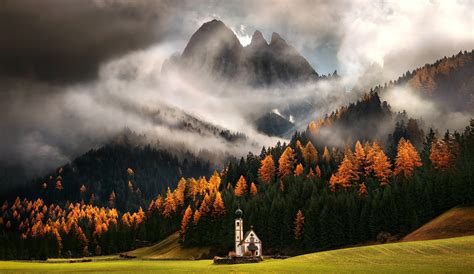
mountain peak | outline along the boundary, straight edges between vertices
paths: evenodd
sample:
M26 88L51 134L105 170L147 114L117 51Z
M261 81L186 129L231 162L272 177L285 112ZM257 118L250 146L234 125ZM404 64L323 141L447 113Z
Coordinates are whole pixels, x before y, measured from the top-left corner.
M274 32L272 34L270 45L281 45L279 44L284 45L282 44L286 45L287 44L286 42L278 33Z
M261 32L257 30L256 30L253 35L251 41L250 46L253 47L257 46L268 45L267 41L264 38Z

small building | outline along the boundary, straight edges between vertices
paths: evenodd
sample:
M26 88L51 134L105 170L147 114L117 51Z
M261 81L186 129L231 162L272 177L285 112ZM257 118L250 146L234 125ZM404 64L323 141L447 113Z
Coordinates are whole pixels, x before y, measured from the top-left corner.
M244 211L237 209L236 213L235 226L235 252L237 256L241 257L245 255L245 254L249 254L253 257L257 257L262 256L262 243L261 241L253 229L253 226L251 226L251 229L244 234L243 233L244 226L242 216Z

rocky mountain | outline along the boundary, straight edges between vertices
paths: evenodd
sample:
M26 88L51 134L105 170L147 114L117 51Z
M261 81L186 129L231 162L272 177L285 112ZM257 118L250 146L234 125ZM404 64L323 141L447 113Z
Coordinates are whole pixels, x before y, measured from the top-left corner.
M301 81L316 80L319 76L306 59L300 55L296 49L290 45L277 33L273 33L270 43L266 41L260 31L255 32L249 45L245 47L241 45L235 34L222 21L213 20L204 24L193 34L183 52L180 56L175 56L166 61L161 69L165 72L173 66L207 72L247 83L254 86L271 85L281 83L287 84Z
M258 119L255 122L258 131L259 131L270 136L288 136L290 131L294 128L294 124L285 118L273 112L269 112Z

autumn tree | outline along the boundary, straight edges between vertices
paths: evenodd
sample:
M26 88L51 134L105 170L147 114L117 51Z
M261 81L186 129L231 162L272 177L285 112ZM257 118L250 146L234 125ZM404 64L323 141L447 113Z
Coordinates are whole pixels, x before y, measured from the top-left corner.
M317 165L315 171L316 176L319 178L321 178L321 171L319 165Z
M298 211L295 218L294 225L294 237L296 240L300 240L302 238L304 231L304 220L305 218L301 210L298 210Z
M213 205L213 215L216 216L221 216L225 214L225 206L221 196L221 192L218 191L217 190L216 195Z
M365 182L359 185L358 194L359 197L364 197L368 196L367 188L366 187Z
M382 149L378 151L374 158L373 163L373 168L375 177L377 177L381 186L384 186L389 184L389 180L392 175L391 164L388 158Z
M402 175L406 178L410 178L413 174L414 169L418 167L422 166L421 158L415 148L408 139L407 141L402 137L399 142L397 149L397 153L395 165L394 175L404 174Z
M200 212L201 217L206 216L210 213L211 209L211 208L212 203L210 195L207 193L206 193L204 198L202 202L199 210Z
M193 213L191 208L192 207L188 206L184 213L181 223L181 231L180 231L183 238L184 239L188 226L189 222L192 217Z
M278 170L280 179L282 179L287 176L292 174L293 172L295 161L295 155L293 150L291 147L287 147L281 156L278 162L279 162L279 166Z
M258 191L256 186L254 182L252 182L250 188L250 192L251 196L255 197L257 195Z
M172 212L173 214L176 210L177 205L173 195L169 187L168 187L163 210L163 214L165 217L169 217Z
M239 197L245 195L247 191L247 183L244 177L242 176L241 175L237 183L234 191L235 195Z
M453 160L453 157L451 153L449 148L448 143L443 140L436 138L432 144L429 158L434 168L440 170L445 170L449 168L452 164Z
M199 210L197 209L196 209L193 216L193 224L195 225L199 222L201 215Z
M214 172L210 179L209 180L209 190L211 194L211 195L219 190L219 189L221 182L221 178L219 174L219 173L216 172L218 171L214 171Z
M325 145L322 157L322 160L326 162L327 163L329 163L331 159L329 151L327 147Z
M356 169L359 174L362 174L362 172L365 168L366 164L366 154L364 149L360 141L357 141L355 145L355 154L354 152L355 159L355 165Z
M303 151L303 156L305 163L305 165L310 166L312 166L316 164L318 160L318 153L316 149L311 142L312 141L308 141L308 142L304 148Z
M184 204L185 198L186 184L186 180L183 178L181 178L178 182L178 184L174 194L176 203L181 206Z
M366 143L366 150L365 148L366 155L366 159L365 176L368 176L373 174L374 170L375 156L381 151L383 150L377 142L375 142L371 145L368 143Z
M62 190L63 189L62 182L59 180L57 180L55 187L57 190Z
M261 182L265 184L266 184L270 183L273 179L275 175L275 164L272 155L268 155L261 161L261 165L258 171L258 175Z
M359 178L356 168L352 160L351 161L351 157L350 153L345 155L343 160L339 166L338 171L330 177L330 187L333 192L335 190L337 186L340 186L344 188L347 188L351 186L353 182L357 181Z
M303 174L304 170L304 169L301 163L297 165L295 169L294 174L296 176L301 176Z

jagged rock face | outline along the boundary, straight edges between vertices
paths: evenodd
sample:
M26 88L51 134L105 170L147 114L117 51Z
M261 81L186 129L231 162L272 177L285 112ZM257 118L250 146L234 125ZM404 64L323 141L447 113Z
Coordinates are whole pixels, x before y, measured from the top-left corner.
M235 76L238 72L239 65L241 62L243 48L238 39L233 32L224 25L221 21L213 20L202 25L192 36L182 54L182 61L187 65L196 66L210 69L214 72L219 72L226 76Z
M307 61L298 52L276 33L273 34L269 45L259 30L255 32L249 45L244 48L235 35L225 24L217 20L213 20L202 25L192 36L181 56L173 58L164 63L163 71L171 64L179 64L181 68L197 69L217 74L224 77L242 81L252 85L270 85L278 83L289 83L317 79L318 75Z
M245 67L245 71L249 73L250 82L254 84L260 84L269 85L275 83L282 82L287 83L291 82L306 81L317 78L318 75L304 57L299 54L295 48L287 44L285 40L281 38L279 34L273 32L270 44L267 44L260 32L256 31L252 38L251 44L245 48L246 60Z

